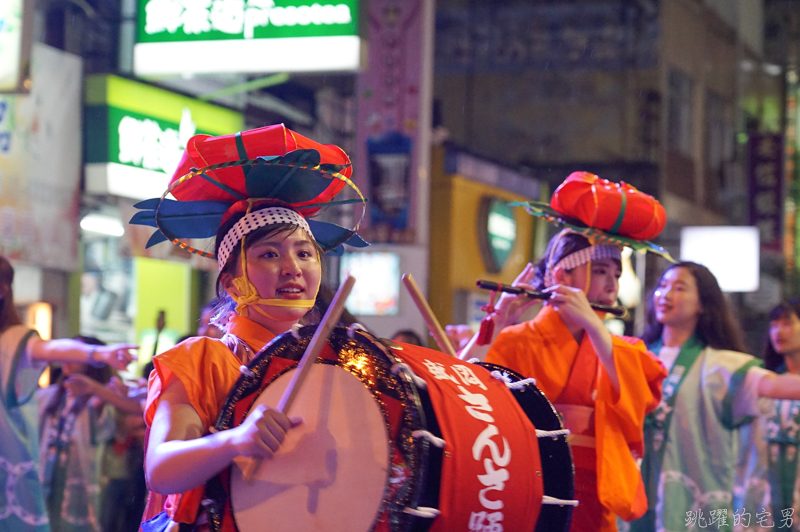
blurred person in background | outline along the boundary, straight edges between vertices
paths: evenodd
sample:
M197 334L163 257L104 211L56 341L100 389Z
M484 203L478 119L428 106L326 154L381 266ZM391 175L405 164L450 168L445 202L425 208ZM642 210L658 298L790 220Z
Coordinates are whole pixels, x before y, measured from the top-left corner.
M696 526L713 530L728 530L732 521L710 520L712 516L740 514L748 509L734 507L734 492L737 488L737 462L744 444L741 429L761 413L759 398L800 399L800 378L796 375L778 375L761 367L763 361L746 353L740 326L714 275L704 266L691 262L679 262L668 267L662 274L648 301L647 325L642 339L669 370L660 404L647 418L645 426L645 453L642 469L649 506L645 517L631 524L631 531L682 530ZM781 514L773 516L774 524L781 524Z
M394 333L391 338L392 341L404 343L417 346L422 346L423 342L419 335L414 331L410 329L403 329Z
M798 452L800 445L800 400L775 400L771 401L764 419L764 436L767 448L769 490L773 515L779 518L787 511L792 510L795 517L791 530L800 530L800 513L800 496ZM792 298L777 305L769 312L769 338L765 348L764 360L766 369L782 374L800 375L800 298Z
M49 362L79 363L100 366L107 364L117 369L123 369L135 358L132 345L95 346L71 339L42 340L34 330L24 325L15 307L12 288L14 276L13 267L7 259L0 255L0 396L0 492L14 495L5 499L6 506L0 517L0 532L47 532L50 528L45 504L44 491L39 476L39 448L38 411L35 397L40 375Z
M468 344L475 334L475 332L468 324L457 324L455 325L446 325L445 329L445 333L450 343L457 352L463 350Z
M218 298L215 298L202 308L197 333L198 336L204 336L214 338L220 338L225 334L221 327L224 327L227 319L223 320L223 324L213 319L216 313L216 309L219 304Z
M91 386L103 388L110 380L112 371L108 366L94 367L79 363L62 363L60 371L53 369L54 383L38 391L39 412L41 477L52 532L99 532L100 495L99 460L105 442L109 440L116 429L114 408L88 392ZM104 345L100 340L90 337L78 337L77 340L90 345Z
M148 494L143 472L145 425L143 415L147 389L147 378L142 378L127 384L114 375L106 386L81 374L72 374L64 384L75 395L91 395L97 403L114 406L116 430L106 441L99 458L99 466L101 493L100 498L99 523L101 532L137 532ZM149 362L148 374L152 366Z
M101 501L99 516L100 529L104 532L137 532L143 511L147 493L143 470L145 425L143 415L147 386L147 381L144 377L127 385L118 377L112 377L106 387L82 375L72 375L65 384L76 395L92 395L95 400L115 407L116 430L103 449L100 459Z

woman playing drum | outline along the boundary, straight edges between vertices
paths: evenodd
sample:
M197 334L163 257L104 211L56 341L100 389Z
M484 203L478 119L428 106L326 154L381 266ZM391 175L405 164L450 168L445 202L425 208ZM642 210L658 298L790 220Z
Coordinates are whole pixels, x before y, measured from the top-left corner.
M155 358L145 415L149 428L145 465L147 482L153 492L169 496L162 509L161 498L152 495L145 514L144 530L167 530L179 523L203 527L204 483L239 457L270 457L278 450L288 429L300 422L263 405L254 409L240 426L215 433L211 429L231 388L240 376L240 370L262 347L297 324L315 303L321 279L321 252L347 243L366 246L352 231L320 222L312 222L317 229L322 227L326 240L316 239L305 215L312 214L335 195L348 180L347 156L338 148L319 145L278 125L226 137L210 138L201 135L190 140L184 160L175 177L180 177L190 166L207 166L188 175L203 175L191 189L178 178L169 189L179 201L156 206L154 202L138 204L155 211L140 213L131 222L155 225L166 237L197 237L201 217L218 216L209 226L217 225L215 252L220 270L217 286L219 295L227 299L233 312L222 340L201 337L191 338ZM221 168L213 167L237 158L243 163ZM180 210L183 216L171 216Z
M529 212L568 227L550 241L544 256L535 267L529 264L513 284L551 295L534 320L514 325L534 301L523 295L502 295L496 311L485 319L481 331L460 356L465 359L488 351L486 361L508 367L527 377L535 378L538 386L563 416L565 426L572 431L569 440L575 463L575 497L579 502L573 513L571 531L615 531L617 516L627 520L639 518L648 507L637 465L643 454L643 417L658 404L665 371L639 340L611 335L589 302L611 305L616 302L619 285L621 246L642 244L593 228L581 227L564 221L564 216L579 217L574 213L554 212L539 204L528 204ZM623 187L605 182L590 174L572 174L557 191L551 203L554 208L574 184L589 184L589 194L596 194L596 189L620 191ZM646 196L626 185L620 194ZM650 203L650 213L657 213L660 205ZM601 199L597 204L602 209L610 203Z

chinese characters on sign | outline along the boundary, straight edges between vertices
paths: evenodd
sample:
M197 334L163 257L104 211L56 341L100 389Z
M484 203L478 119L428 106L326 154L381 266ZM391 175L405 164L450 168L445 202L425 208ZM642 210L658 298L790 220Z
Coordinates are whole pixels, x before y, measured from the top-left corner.
M179 129L166 126L162 129L161 125L155 120L148 118L138 119L127 115L122 117L118 125L119 145L118 159L120 163L124 163L150 170L160 171L169 174L175 171L182 156L184 147L196 131L196 126L191 119L191 112L188 108L184 108Z
M283 28L293 27L345 25L352 23L353 19L350 5L345 4L277 5L273 0L192 0L148 0L144 5L144 33L149 36L164 32L175 34L180 28L185 36L200 35L206 33L219 32L235 37L248 39L270 36L256 34L256 28L271 28L274 33L280 33ZM215 34L212 38L221 38Z
M232 72L238 73L355 71L361 66L361 39L359 35L359 0L138 0L136 42L134 46L134 72L141 76L167 76Z
M783 174L783 137L779 135L752 135L749 141L748 171L750 224L759 227L761 240L764 247L779 249L781 240L782 198Z

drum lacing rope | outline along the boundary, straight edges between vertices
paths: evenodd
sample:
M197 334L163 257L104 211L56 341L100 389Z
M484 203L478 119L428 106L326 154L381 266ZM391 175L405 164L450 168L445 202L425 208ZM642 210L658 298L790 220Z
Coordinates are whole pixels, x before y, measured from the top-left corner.
M347 328L347 334L350 339L354 339L356 332L360 330L366 332L368 332L367 328L360 323L354 322Z
M407 507L402 511L405 513L419 517L431 519L435 518L440 515L441 511L435 508L427 507L411 508Z
M569 500L559 499L551 496L543 495L542 500L542 504L545 505L573 506L574 507L579 505L579 501L575 500Z
M481 361L482 360L476 357L475 357L468 360L467 361L468 363L473 364L480 363Z
M529 384L536 385L536 379L532 378L523 379L515 382L513 382L507 372L502 372L498 370L490 371L490 375L496 379L502 381L506 384L509 389L514 390L523 388Z
M441 439L430 432L426 430L416 430L412 432L412 437L417 438L423 438L429 441L433 445L439 448L443 448L446 444L445 440Z
M534 378L528 378L522 380L510 383L507 383L507 387L512 390L520 389L530 384L535 385L537 380Z
M248 377L253 378L255 377L255 373L246 366L244 365L239 366L239 371L244 375Z
M292 325L289 331L294 338L298 340L302 339L299 333L299 329L303 326L301 324L297 323L293 325Z
M537 438L547 438L551 437L554 438L562 436L566 436L571 433L569 429L551 430L553 431L542 430L536 429L536 434Z
M418 388L423 389L427 389L427 384L425 380L417 376L411 368L407 364L403 363L395 363L391 368L391 372L394 376L401 371L403 371L410 377L412 381Z
M490 372L490 375L495 379L503 381L506 385L510 386L512 383L512 381L508 374L508 373L495 370Z

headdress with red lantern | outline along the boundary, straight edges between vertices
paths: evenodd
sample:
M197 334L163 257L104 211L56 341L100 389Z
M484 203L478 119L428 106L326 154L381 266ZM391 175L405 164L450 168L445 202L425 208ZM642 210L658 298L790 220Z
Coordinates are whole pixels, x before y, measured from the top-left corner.
M654 198L623 182L614 183L587 172L573 172L555 191L549 204L532 201L512 204L524 207L527 212L564 228L560 234L575 233L585 236L591 245L564 257L553 265L548 259L545 280L546 285L552 284L552 273L559 267L571 269L601 258L621 259L621 247L629 247L638 252L652 252L673 261L666 249L649 241L659 235L666 225L666 214L662 205Z
M559 268L570 270L583 265L590 267L591 261L607 258L620 260L623 246L641 252L652 252L674 262L667 250L647 240L657 237L666 225L666 214L662 205L654 198L623 182L614 183L587 172L573 172L555 191L549 204L535 201L511 203L512 206L522 206L530 214L562 227L562 231L554 238L558 240L571 233L580 234L588 240L589 246L566 255L556 262L552 256L557 246L550 245L551 255L545 260L544 284L549 287L554 283L553 274ZM481 324L478 345L485 345L491 342L494 330L492 315L494 311L495 292L490 303L484 307L488 314Z
M246 316L247 307L252 306L259 312L264 313L257 304L311 308L313 300L262 299L248 278L244 250L246 235L259 228L282 223L301 227L328 254L341 255L344 243L358 248L369 245L356 234L361 220L351 229L313 219L324 207L338 204L362 202L362 220L366 200L350 178L352 170L349 157L337 146L319 144L280 125L274 125L225 136L196 135L190 139L180 163L163 196L136 203L139 210L129 223L156 227L146 248L167 240L189 252L217 260L221 272L237 245L241 245L243 275L233 281L241 295L236 297L237 312ZM221 226L237 213L245 213L227 232L215 254L190 246L185 240L214 237ZM334 201L335 197L346 185L350 186L358 195L357 199ZM258 208L268 202L270 207Z

